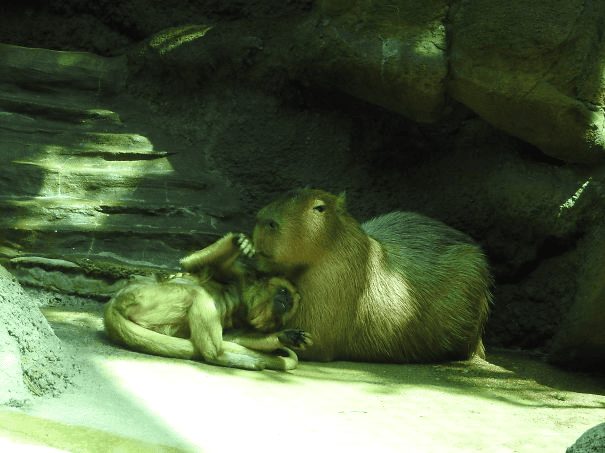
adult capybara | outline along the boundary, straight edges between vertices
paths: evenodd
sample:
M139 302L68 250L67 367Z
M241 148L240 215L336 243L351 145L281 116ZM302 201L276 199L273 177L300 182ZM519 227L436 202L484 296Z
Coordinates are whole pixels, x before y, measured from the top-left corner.
M296 286L302 298L297 312L287 324L308 331L314 338L313 346L300 353L301 358L308 360L345 360L395 362L418 362L468 359L475 353L483 357L484 351L481 337L491 301L491 278L486 260L479 247L466 235L438 221L410 212L395 212L373 219L361 225L347 212L344 195L337 196L321 190L302 189L289 192L259 211L253 237L260 271L284 275Z

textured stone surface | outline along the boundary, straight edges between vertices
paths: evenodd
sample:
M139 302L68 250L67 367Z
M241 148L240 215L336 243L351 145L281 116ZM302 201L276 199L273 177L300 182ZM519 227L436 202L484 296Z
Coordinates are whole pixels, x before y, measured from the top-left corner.
M18 80L20 85L37 84L42 80L48 85L59 84L84 89L88 89L100 91L120 91L124 86L127 73L124 71L127 57L105 58L86 52L66 52L0 44L0 83L7 83L11 84ZM2 103L7 102L6 97Z
M193 237L206 238L210 242L217 236L216 227L221 217L236 212L238 201L226 183L217 176L204 160L190 154L184 162L167 156L178 151L172 142L169 152L160 148L132 124L153 115L142 103L124 101L122 94L113 98L113 104L121 105L120 113L105 107L114 92L122 90L127 74L126 57L110 59L87 54L1 46L0 50L11 57L0 61L0 119L0 165L2 169L0 180L0 230L4 231L1 247L3 256L12 257L32 252L64 257L58 249L79 258L112 259L132 264L176 268L178 258L182 253L173 247L186 247ZM126 125L119 115L125 115L129 120ZM185 167L185 171L178 171L174 165ZM189 249L198 248L194 242Z
M602 369L605 355L605 312L604 308L605 302L605 257L603 253L605 249L605 226L602 225L591 230L578 244L578 250L580 267L577 279L577 291L575 297L575 301L564 322L554 339L551 354L551 361L576 369Z
M602 32L605 15L605 3L598 1L566 0L517 0L513 2L503 2L496 0L453 1L450 11L450 35L451 43L449 54L451 68L448 91L451 96L467 105L492 124L535 145L548 155L570 162L601 162L605 156L605 121L604 110L605 78L603 74L603 62L605 58L605 39Z
M566 453L601 453L605 452L605 423L602 423L591 428L581 435L575 443L566 450Z
M58 339L38 308L40 301L28 296L10 273L0 265L0 405L20 407L31 401L34 395L39 396L46 395L57 396L72 386L82 368L82 364L73 358L72 350Z
M447 1L416 2L405 1L352 2L319 2L319 13L302 22L292 37L306 50L300 61L291 63L305 67L300 71L318 83L329 84L363 99L402 114L417 121L434 121L442 115L445 104L445 79L447 75L446 30L444 23L447 10Z

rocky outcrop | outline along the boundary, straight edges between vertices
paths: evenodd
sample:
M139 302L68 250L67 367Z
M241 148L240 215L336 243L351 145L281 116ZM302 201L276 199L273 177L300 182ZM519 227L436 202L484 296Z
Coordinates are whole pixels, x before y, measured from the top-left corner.
M148 119L153 117L148 108L122 93L128 73L126 57L104 58L85 53L63 52L0 45L0 168L0 229L2 233L1 256L12 258L31 254L63 258L67 252L72 258L116 261L133 265L177 269L182 247L195 249L200 246L191 240L212 242L218 236L217 227L230 228L220 222L223 216L237 211L238 202L233 191L204 160L190 155L183 162L173 155L180 151L174 142L167 151L140 133ZM110 98L113 106L120 105L120 112L106 106Z
M605 355L605 313L603 309L605 300L605 256L603 252L605 248L605 225L602 224L591 229L579 243L577 248L579 268L577 275L577 290L575 294L575 300L562 325L554 339L549 359L554 363L574 369L602 369Z
M382 0L371 2L320 0L315 3L320 15L312 20L319 24L311 33L303 33L301 38L316 58L307 59L323 70L318 80L332 77L335 85L350 93L419 121L438 119L445 111L445 94L465 104L493 125L536 146L544 153L567 162L599 162L605 160L605 79L602 74L605 57L605 38L602 32L605 22L605 4L598 1L568 0L520 0L504 2L493 0L415 2Z
M0 405L22 406L35 395L59 395L72 385L76 377L82 370L82 364L77 362L69 348L58 339L45 318L38 308L38 303L26 294L13 276L0 265L0 364Z
M290 62L298 70L298 76L312 79L316 83L335 86L348 93L421 122L434 121L442 115L446 99L446 79L448 70L446 28L447 1L423 2L397 2L319 1L317 14L300 22L292 37L302 49L296 60Z
M566 449L566 453L597 453L605 451L605 423L602 423L589 429L581 435L573 445Z
M450 46L448 54L451 67L448 84L448 93L455 99L467 105L493 125L536 146L546 154L568 162L599 162L605 157L605 79L603 75L603 66L605 62L605 37L602 32L605 22L605 3L598 1L568 0L520 0L504 2L496 0L453 1L449 14Z
M270 24L235 23L226 25L181 27L175 37L174 30L159 34L148 43L165 40L173 43L156 49L165 61L188 61L185 70L204 72L228 67L249 79L266 80L277 72L302 81L340 90L420 122L436 121L450 111L451 97L469 107L491 124L537 147L546 154L566 162L592 163L605 161L605 80L602 69L605 58L605 39L601 32L605 23L605 4L597 1L567 0L518 0L511 2L488 0L415 2L382 0L370 2L350 0L319 0L311 14Z
M124 88L127 72L125 71L126 57L105 58L85 52L60 52L44 49L30 48L0 44L0 83L12 84L17 80L20 86L39 86L42 80L47 87L56 86L92 90L98 92L119 92ZM3 99L3 106L8 103L9 99Z

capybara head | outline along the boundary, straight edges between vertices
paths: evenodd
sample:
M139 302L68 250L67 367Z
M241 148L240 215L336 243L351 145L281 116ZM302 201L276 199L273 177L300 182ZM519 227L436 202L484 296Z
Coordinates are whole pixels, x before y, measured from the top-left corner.
M282 273L289 277L320 261L324 255L331 250L343 230L351 226L359 228L357 222L353 220L346 210L346 203L344 194L337 196L321 190L299 189L287 193L262 209L257 214L253 237L254 246L257 253L258 262L257 266L259 270L272 273Z
M296 288L287 280L277 277L272 277L258 280L244 290L243 299L248 307L248 322L256 329L262 332L271 332L281 330L286 322L292 318L298 308L301 297L297 292Z

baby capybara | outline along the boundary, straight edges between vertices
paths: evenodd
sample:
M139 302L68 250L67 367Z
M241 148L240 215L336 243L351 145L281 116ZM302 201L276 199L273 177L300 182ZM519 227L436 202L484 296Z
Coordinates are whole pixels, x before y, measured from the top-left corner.
M302 298L297 312L287 324L311 332L315 343L300 355L302 359L323 361L338 360L375 361L401 363L468 359L474 354L485 356L481 336L489 310L491 278L486 260L480 248L466 235L440 222L415 213L394 211L360 225L346 210L344 195L337 196L321 190L303 189L289 192L259 211L253 237L260 271L284 275L296 286Z

